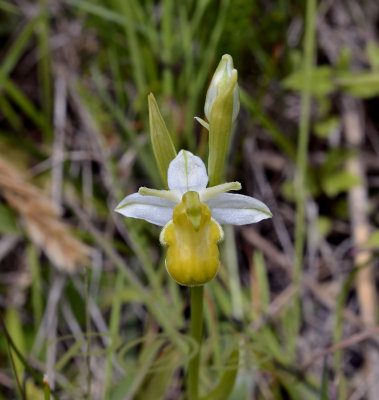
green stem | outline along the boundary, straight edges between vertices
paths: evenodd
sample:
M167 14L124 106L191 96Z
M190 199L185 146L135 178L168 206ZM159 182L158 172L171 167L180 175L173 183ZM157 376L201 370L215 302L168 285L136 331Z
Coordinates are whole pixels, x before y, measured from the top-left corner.
M50 388L49 384L47 380L45 381L44 379L43 383L44 387L44 400L50 400L51 396L50 398Z
M89 306L89 274L88 269L89 268L85 267L85 313L86 325L87 347L87 354L86 358L87 370L87 400L91 400L91 374L90 365L91 357L90 359L91 347L91 326Z
M301 112L299 126L299 133L297 151L297 175L295 185L297 195L296 200L295 241L295 258L293 274L293 282L295 289L294 303L290 310L291 332L288 332L288 348L291 358L295 357L296 341L300 327L300 293L303 271L304 248L306 231L305 208L308 184L306 180L308 159L307 159L310 125L311 87L311 74L314 62L315 46L315 27L317 12L317 5L316 0L306 0L306 7L303 72L303 84L301 102Z
M189 400L198 400L199 373L200 355L201 344L203 332L203 304L204 286L197 286L195 287L191 287L191 320L190 333L191 337L195 339L198 345L198 351L195 355L190 362L189 367L188 388Z
M303 258L303 252L305 237L305 211L306 189L307 150L308 146L310 126L311 85L311 73L313 66L314 59L315 39L316 0L308 0L306 9L304 51L304 76L303 80L304 84L302 92L301 109L297 155L297 177L296 188L297 192L296 207L295 240L295 266L293 276L295 286L298 293L301 281Z

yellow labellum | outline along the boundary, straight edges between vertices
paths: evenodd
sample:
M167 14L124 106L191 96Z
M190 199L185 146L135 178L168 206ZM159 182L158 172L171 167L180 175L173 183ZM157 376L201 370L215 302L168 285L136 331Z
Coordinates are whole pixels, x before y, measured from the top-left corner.
M215 220L211 218L211 213L209 207L198 199L195 199L194 192L187 192L183 197L182 201L174 207L173 214L173 218L165 227L162 231L160 239L163 244L168 246L166 257L166 267L172 278L182 285L191 286L201 285L213 279L217 272L219 264L219 252L217 243L223 238L223 232L221 227ZM200 215L200 223L194 223L194 216L189 212L194 209L188 206L188 199L199 207L198 211Z

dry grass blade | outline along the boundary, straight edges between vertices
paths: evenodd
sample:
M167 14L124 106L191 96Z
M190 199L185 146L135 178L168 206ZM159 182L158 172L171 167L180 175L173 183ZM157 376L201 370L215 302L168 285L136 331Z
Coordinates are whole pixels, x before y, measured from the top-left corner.
M0 189L1 193L9 204L19 215L27 233L33 243L43 250L53 265L63 272L72 273L76 272L79 265L88 263L89 248L73 236L68 226L61 221L58 208L54 206L49 198L39 189L31 184L25 182L16 168L2 158L0 158Z

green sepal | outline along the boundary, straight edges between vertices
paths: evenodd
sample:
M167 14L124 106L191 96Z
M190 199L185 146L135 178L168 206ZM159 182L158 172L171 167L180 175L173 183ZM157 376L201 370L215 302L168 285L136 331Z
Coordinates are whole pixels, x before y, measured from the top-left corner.
M151 92L148 96L149 120L151 141L154 154L160 177L166 189L168 188L167 179L167 173L170 162L176 157L176 151L169 132L159 110L158 105L153 94Z
M237 83L237 71L234 70L228 84L222 92L216 99L213 105L210 118L209 127L209 151L208 164L209 186L213 186L217 185L221 182L226 158L228 151L232 122L234 95L234 88Z

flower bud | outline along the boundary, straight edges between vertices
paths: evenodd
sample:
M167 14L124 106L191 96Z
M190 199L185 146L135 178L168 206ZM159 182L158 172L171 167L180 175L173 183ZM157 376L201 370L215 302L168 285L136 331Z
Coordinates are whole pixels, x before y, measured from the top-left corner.
M204 110L206 116L209 122L211 118L211 112L216 99L219 96L224 92L230 90L230 85L234 86L233 87L233 104L232 121L233 123L238 114L240 105L239 98L237 79L236 80L237 70L233 68L233 61L231 55L225 54L222 58L213 76L209 87L207 92Z
M238 113L239 109L239 97L237 79L237 70L233 68L233 62L230 55L224 55L221 60L212 79L207 95L205 105L205 112L209 122L209 150L208 165L209 185L214 186L220 184L222 180L225 164L229 146L232 124Z

